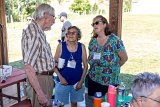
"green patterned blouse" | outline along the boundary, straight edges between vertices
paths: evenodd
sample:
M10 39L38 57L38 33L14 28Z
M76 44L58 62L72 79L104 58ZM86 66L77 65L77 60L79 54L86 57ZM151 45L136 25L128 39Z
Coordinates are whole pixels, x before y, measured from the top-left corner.
M120 64L119 66L120 60L118 56L118 52L119 52L125 49L125 48L122 41L119 37L112 33L109 37L107 41L104 46L99 46L98 43L97 38L93 38L91 39L88 47L89 51L88 64L89 62L90 67L88 73L90 78L94 81L102 85L106 85L106 86L110 84L114 85L115 84L119 84L120 82ZM96 59L94 54L96 53L100 53L100 59Z

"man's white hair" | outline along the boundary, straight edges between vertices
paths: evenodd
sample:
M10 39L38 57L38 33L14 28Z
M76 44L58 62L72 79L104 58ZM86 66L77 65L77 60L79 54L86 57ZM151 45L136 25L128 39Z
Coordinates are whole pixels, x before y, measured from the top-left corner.
M43 18L45 13L47 13L53 16L55 16L55 12L54 8L47 4L42 4L38 6L33 14L34 21L35 20Z
M133 84L131 90L132 94L134 99L138 98L136 97L144 96L148 97L149 96L153 93L156 88L160 88L160 75L152 73L146 72L142 73L141 73L137 75L133 82Z

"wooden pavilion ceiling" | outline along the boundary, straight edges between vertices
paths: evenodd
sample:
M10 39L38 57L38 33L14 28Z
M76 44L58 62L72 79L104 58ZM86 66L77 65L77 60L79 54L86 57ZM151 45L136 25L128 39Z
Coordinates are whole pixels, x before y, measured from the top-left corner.
M123 0L110 0L109 3L109 23L114 33L120 37L121 37L122 23L122 12ZM1 26L2 24L2 28L0 25L0 32L2 31L2 33L0 33L0 61L0 65L4 64L8 64L8 56L7 41L7 33L6 26L5 11L5 0L0 0L0 24Z

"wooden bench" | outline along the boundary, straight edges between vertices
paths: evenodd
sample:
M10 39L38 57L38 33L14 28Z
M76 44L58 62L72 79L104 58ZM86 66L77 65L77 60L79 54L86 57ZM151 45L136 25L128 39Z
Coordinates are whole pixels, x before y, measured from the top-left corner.
M31 103L29 99L25 99L25 100L19 102L11 106L12 107L32 107Z

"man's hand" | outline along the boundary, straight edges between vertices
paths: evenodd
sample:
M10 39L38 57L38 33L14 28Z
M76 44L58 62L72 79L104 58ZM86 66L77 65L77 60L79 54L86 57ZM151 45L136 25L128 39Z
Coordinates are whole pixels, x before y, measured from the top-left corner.
M48 106L48 100L41 88L38 80L35 72L36 72L32 66L30 65L25 65L25 70L30 83L31 83L31 85L35 91L37 95L39 103L44 106Z
M48 106L49 103L47 98L45 97L47 96L40 94L42 95L38 95L38 99L39 103L43 106Z

